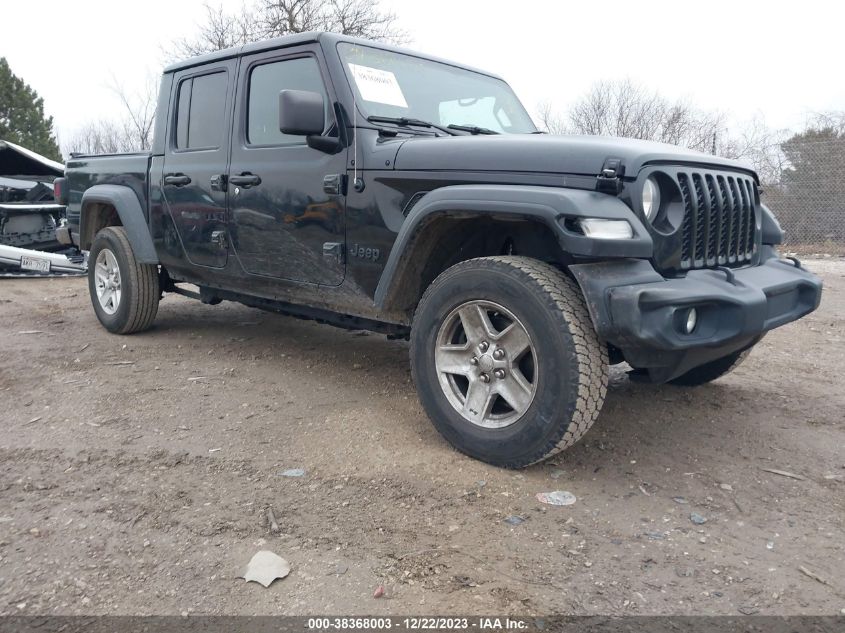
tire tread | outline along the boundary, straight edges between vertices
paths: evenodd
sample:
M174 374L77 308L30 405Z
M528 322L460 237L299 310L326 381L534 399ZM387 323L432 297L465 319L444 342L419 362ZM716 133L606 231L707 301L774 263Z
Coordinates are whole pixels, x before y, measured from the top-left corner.
M521 468L544 461L576 443L589 429L598 417L607 392L608 376L608 356L606 347L598 339L581 292L577 284L556 267L542 261L523 256L493 256L467 260L451 267L442 273L427 289L419 303L425 302L427 294L448 277L469 267L475 268L488 266L499 270L505 266L536 288L543 296L551 312L560 318L562 327L571 335L578 368L577 376L569 377L577 382L577 402L571 419L549 443L527 459L498 465L508 468Z
M146 330L151 326L157 314L160 295L158 269L157 265L137 263L124 226L111 226L101 230L97 237L108 234L118 243L127 267L128 287L137 291L126 293L129 304L127 321L115 332L119 334L129 334Z

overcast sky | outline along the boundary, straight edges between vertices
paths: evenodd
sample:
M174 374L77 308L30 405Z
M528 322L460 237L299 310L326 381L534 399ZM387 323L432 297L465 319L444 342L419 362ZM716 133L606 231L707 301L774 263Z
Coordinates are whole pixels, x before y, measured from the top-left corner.
M412 40L407 47L492 71L507 79L533 114L539 101L548 101L561 111L597 80L629 77L670 97L685 98L699 107L724 111L736 125L760 113L771 127L799 128L811 112L845 109L845 83L842 66L845 49L845 4L838 0L696 2L602 1L582 2L526 0L382 0L383 7L394 11ZM113 77L130 89L141 89L147 77L159 74L169 42L193 32L196 19L203 16L203 0L146 0L142 3L126 3L119 0L42 0L38 3L4 0L0 12L0 56L6 56L13 70L39 92L60 136L68 136L88 120L120 115L120 105L107 87ZM242 0L222 0L225 6L239 7Z

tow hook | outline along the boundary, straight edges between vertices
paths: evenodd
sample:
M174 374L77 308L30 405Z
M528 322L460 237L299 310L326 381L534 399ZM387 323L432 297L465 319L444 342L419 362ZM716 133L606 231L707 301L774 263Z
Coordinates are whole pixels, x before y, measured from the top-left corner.
M733 270L724 266L719 266L715 268L715 269L725 273L726 281L732 285L736 285L735 280L735 274Z

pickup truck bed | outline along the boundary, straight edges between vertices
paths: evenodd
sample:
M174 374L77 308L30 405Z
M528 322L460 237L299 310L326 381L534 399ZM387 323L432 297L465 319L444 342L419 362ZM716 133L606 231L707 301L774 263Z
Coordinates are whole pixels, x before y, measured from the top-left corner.
M78 231L82 194L93 185L110 184L126 186L132 189L143 203L142 206L145 211L148 205L150 153L145 152L104 155L72 154L67 164L67 176L69 195L67 216L68 222L77 232L73 237L74 244L78 244Z

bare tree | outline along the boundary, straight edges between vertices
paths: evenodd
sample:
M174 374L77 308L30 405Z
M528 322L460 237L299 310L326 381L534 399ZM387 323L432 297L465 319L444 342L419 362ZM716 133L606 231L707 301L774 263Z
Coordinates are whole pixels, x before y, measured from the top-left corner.
M557 112L553 108L550 102L545 101L538 104L536 110L537 118L540 124L539 128L549 134L560 135L567 134L569 131L563 117Z
M740 126L738 133L722 135L716 153L727 158L743 160L751 164L759 176L762 183L768 185L779 181L785 167L785 156L782 148L782 144L790 134L787 130L775 130L767 126L761 115L757 115L751 120Z
M135 148L125 133L125 129L118 123L106 120L87 122L71 136L68 141L62 143L63 152L67 155L75 153L90 154L110 154L131 151Z
M175 42L167 56L174 59L189 57L244 44L254 41L309 31L328 31L397 44L405 42L408 36L397 24L397 19L394 13L380 9L378 0L253 0L252 5L244 5L236 12L226 12L222 6L205 5L206 17L193 37Z
M158 96L158 87L157 78L150 76L141 90L137 92L131 93L112 76L110 87L121 103L124 110L124 116L122 122L126 137L137 150L148 150L152 145L152 135Z
M408 34L398 26L396 13L380 11L377 3L372 0L329 0L325 6L323 14L323 30L399 45L408 42Z
M841 111L815 112L811 115L805 126L807 129L820 130L831 130L840 136L845 135L845 110Z
M173 60L192 57L215 51L242 45L251 41L263 39L262 30L259 25L259 21L252 15L245 5L235 12L226 12L222 6L216 6L206 3L204 7L206 13L204 21L200 23L198 32L193 37L184 39L174 42L172 49L166 52L167 57Z
M91 153L95 154L143 151L151 148L158 92L158 85L155 78L150 77L142 89L134 93L129 91L113 77L108 88L113 91L122 106L123 115L115 119L105 119L89 121L82 125L62 146L63 154L78 153Z
M574 103L567 114L569 132L580 134L614 136L652 140L680 145L701 151L712 151L720 132L724 129L724 116L720 113L697 110L684 101L670 101L656 92L651 92L630 80L616 81L602 81L593 85L586 95Z
M724 114L697 109L685 101L672 101L629 80L609 82L598 82L565 113L557 113L546 101L537 107L537 114L540 125L552 134L579 134L617 136L659 141L683 146L696 150L745 161L753 166L765 185L778 182L786 165L782 144L789 135L787 131L770 129L760 115L737 127L737 131L728 130ZM807 127L840 129L845 133L845 112L839 112L814 114Z
M296 33L327 29L320 29L323 9L327 3L310 0L256 0L255 9L255 20L259 27L261 39Z

